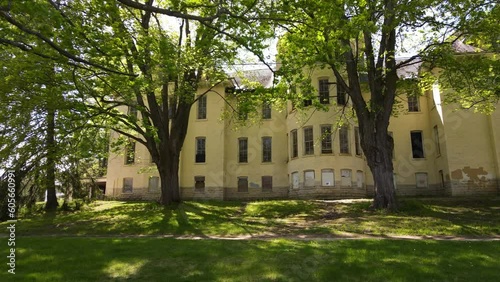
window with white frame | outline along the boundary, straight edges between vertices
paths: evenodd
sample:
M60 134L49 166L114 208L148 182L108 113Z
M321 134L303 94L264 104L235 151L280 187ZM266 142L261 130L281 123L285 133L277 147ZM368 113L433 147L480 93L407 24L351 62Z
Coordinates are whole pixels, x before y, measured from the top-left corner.
M238 159L239 163L247 163L248 161L248 139L245 137L243 137L238 139Z
M205 163L206 159L206 141L205 137L196 137L196 151L195 162L198 163Z
M333 153L332 144L332 126L330 125L322 125L321 128L321 152L322 154L326 154Z
M305 127L303 133L304 131L304 155L314 155L314 145L313 132L313 128L311 127Z
M264 102L262 105L262 118L265 119L271 119L271 104L267 102Z
M207 95L203 95L198 98L198 104L197 119L206 119L207 117Z
M419 106L419 99L418 95L407 95L408 103L408 111L411 112L418 112L420 111Z
M262 162L272 162L272 137L262 137Z
M321 104L330 104L330 100L329 86L330 84L328 78L323 78L318 80L319 84L318 86L319 94L319 99Z
M339 130L339 135L340 153L343 154L349 154L349 131L347 126L342 126Z

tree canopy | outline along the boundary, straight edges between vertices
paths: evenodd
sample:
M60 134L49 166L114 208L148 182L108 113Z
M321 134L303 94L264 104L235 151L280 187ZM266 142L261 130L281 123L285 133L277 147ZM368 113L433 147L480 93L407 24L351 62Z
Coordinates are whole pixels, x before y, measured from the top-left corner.
M498 44L498 7L496 1L434 1L430 0L414 1L279 1L285 20L279 23L286 30L279 43L279 61L281 65L278 73L283 77L282 83L298 89L298 99L313 95L308 70L319 68L329 68L336 80L337 87L345 89L351 101L359 124L362 147L374 177L375 187L374 208L397 209L394 190L392 153L393 141L387 130L399 89L406 84L398 76L399 69L425 62L416 80L420 80L422 86L429 85L438 79L442 87L453 88L448 100L458 102L466 106L491 109L499 99L498 82L498 61L495 54L488 55L483 53L470 54L468 44L478 43L493 52ZM397 56L410 51L414 54L404 58ZM364 87L362 77L367 77L368 91ZM364 97L364 92L369 92L368 98ZM493 33L489 33L490 28L495 28ZM458 47L465 47L465 52ZM441 72L435 75L438 68Z
M3 30L0 43L66 66L76 90L84 99L87 116L93 117L88 122L91 126L111 128L130 141L140 143L146 147L158 169L161 178L162 204L180 201L179 192L178 173L179 157L187 130L190 110L200 95L206 95L214 87L226 79L225 66L236 62L239 49L247 50L262 59L265 39L274 36L267 22L257 20L267 11L269 3L262 1L152 1L139 2L125 0L113 1L87 0L65 1L39 0L27 2L23 1L10 2L0 5L0 26ZM205 92L198 93L200 86L205 86Z

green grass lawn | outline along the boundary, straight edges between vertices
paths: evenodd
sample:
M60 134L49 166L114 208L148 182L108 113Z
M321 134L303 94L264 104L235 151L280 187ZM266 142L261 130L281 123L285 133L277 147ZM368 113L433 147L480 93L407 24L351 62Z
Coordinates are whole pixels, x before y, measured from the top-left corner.
M369 211L369 200L346 203L335 201L284 201L236 202L185 202L174 207L164 207L155 203L135 202L99 201L72 212L60 211L53 213L23 213L16 224L16 275L10 275L7 271L8 248L6 238L0 237L0 257L4 258L4 270L0 272L0 281L266 281L498 281L500 276L500 241L480 241L394 240L390 239L330 240L336 236L340 237L347 232L362 235L440 235L470 237L500 237L500 198L478 198L474 199L401 199L400 212L392 214ZM263 236L270 235L287 238L300 235L330 238L329 240L219 240L205 239L210 236L232 237L239 235ZM126 235L194 235L204 240L150 237L126 237ZM7 223L0 223L0 235L5 235Z
M76 212L38 213L23 216L18 220L17 235L112 235L185 235L208 236L225 236L248 235L252 236L273 235L281 236L298 234L327 236L348 233L367 235L418 235L484 237L500 236L500 198L489 199L480 198L473 199L401 199L400 213L390 214L368 210L369 201L347 203L315 201L265 201L244 203L240 202L185 202L175 207L164 207L154 203L136 202L98 201ZM5 232L6 223L0 223L0 234Z
M418 240L356 240L310 241L273 240L269 241L249 240L240 241L224 240L186 240L167 238L123 238L119 239L105 238L62 238L46 237L30 238L22 237L17 240L17 263L15 276L8 274L6 264L0 274L0 281L185 281L482 281L498 281L500 265L500 242L478 242ZM6 246L5 238L0 238L0 246ZM0 252L5 261L6 252Z

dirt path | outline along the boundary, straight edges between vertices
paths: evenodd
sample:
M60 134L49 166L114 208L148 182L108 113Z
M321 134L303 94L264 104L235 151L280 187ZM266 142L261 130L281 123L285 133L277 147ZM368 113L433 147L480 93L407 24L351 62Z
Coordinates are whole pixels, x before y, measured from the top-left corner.
M365 239L384 240L424 240L447 241L500 241L500 236L484 237L443 236L424 236L402 235L372 235L348 233L344 233L337 235L276 235L276 234L252 236L251 235L229 236L193 235L73 235L59 234L37 235L30 235L18 236L18 238L34 238L53 237L76 238L159 238L170 238L182 240L260 240L264 241L280 239L304 241L326 241L349 240L361 240ZM4 238L7 236L0 236L0 238Z

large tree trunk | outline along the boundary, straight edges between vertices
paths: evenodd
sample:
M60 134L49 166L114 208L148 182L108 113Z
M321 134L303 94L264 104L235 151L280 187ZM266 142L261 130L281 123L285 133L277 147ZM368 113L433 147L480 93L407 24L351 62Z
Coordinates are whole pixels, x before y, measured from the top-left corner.
M187 132L189 123L189 116L192 104L181 101L178 105L175 117L173 117L170 128L170 132L166 132L164 127L159 132L160 139L164 139L159 142L160 147L158 151L152 150L153 160L156 164L159 172L161 183L161 194L160 203L163 205L168 205L181 202L180 193L179 171L180 155Z
M361 144L367 160L368 165L373 175L375 193L372 207L376 209L386 209L392 211L397 211L397 205L394 182L393 168L393 154L394 142L392 137L388 132L389 120L383 117L375 118L372 116L361 116L359 120L361 140Z
M49 211L57 210L58 204L56 195L55 178L55 149L56 151L55 142L55 111L52 109L48 109L47 114L47 132L46 145L47 149L46 166L46 177L45 181L47 193L47 199L45 209Z
M392 211L397 211L397 205L395 193L393 171L393 163L392 159L393 141L392 137L388 133L386 129L379 134L374 134L376 137L369 146L375 151L367 156L368 167L369 166L373 174L375 195L373 202L373 208L378 209L386 209Z
M161 194L160 203L163 205L169 205L173 203L177 203L181 201L180 197L179 176L179 155L174 156L170 156L169 161L161 165L157 166L159 172L161 185Z

